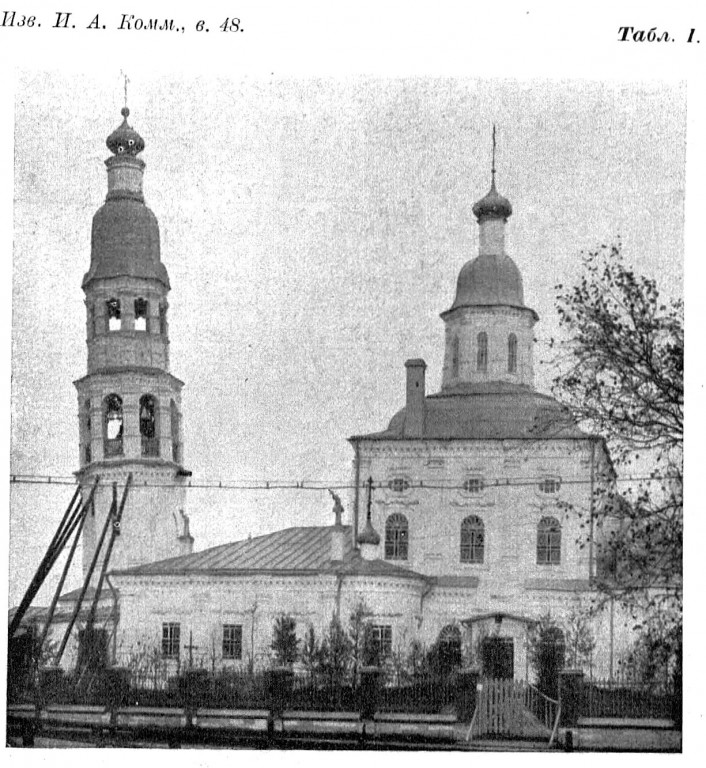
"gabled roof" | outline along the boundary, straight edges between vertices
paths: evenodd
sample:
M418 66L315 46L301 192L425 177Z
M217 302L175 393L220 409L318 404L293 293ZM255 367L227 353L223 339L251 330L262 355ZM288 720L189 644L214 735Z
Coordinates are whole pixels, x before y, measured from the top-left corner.
M313 526L309 527L293 527L245 540L229 543L198 552L113 572L122 575L148 576L153 575L184 575L201 573L243 575L261 573L288 575L315 575L321 573L338 573L346 575L369 575L390 576L424 580L424 576L408 569L382 560L364 560L352 546L351 526L342 526L344 537L343 561L331 561L333 526Z

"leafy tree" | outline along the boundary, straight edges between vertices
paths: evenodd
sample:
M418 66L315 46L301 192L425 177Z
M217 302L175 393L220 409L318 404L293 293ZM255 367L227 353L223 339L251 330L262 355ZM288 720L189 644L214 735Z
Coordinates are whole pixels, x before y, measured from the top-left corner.
M380 644L370 623L367 621L362 624L362 638L360 658L363 666L371 666L378 667L383 663L382 651Z
M566 662L570 668L579 669L584 669L591 661L596 642L591 626L591 617L589 611L581 610L578 606L574 606L564 621L564 631L566 647Z
M322 646L319 642L313 625L309 625L304 639L302 645L300 656L302 662L308 673L313 676L315 672L321 668L323 657L322 650Z
M294 618L289 615L281 614L275 621L273 633L273 638L271 646L276 662L282 665L291 665L297 660L299 652L298 646L300 641L296 638L296 622Z
M369 617L371 613L364 600L360 599L349 616L348 636L349 636L351 647L351 657L354 679L360 667L366 665L364 658L364 652L368 652L370 649L369 630L365 630L369 623ZM368 639L366 644L366 634Z
M331 620L327 635L323 640L321 646L321 669L338 681L343 681L351 663L351 642L342 626L338 617L334 615Z
M583 276L575 287L557 286L559 321L570 340L553 345L562 352L558 361L561 371L554 383L553 394L565 406L570 417L589 432L603 437L612 457L618 480L610 471L598 479L589 530L602 532L602 539L594 542L598 572L597 586L604 594L653 615L668 615L675 631L666 634L681 643L683 496L683 302L661 300L655 281L637 274L623 262L620 240L583 255ZM634 476L637 480L621 480L620 474Z
M564 666L565 654L565 644L564 633L561 627L550 614L546 612L532 628L528 634L527 650L530 663L536 673L538 689L551 698L557 698L558 690L558 674Z
M406 666L412 676L417 676L422 674L426 671L425 662L425 656L426 656L424 647L419 640L415 638L411 641L408 654L406 660Z
M632 647L620 663L620 676L632 682L636 682L660 690L669 689L675 684L679 685L681 678L681 636L673 636L680 629L666 616L658 614L649 616L646 623L635 627L639 633Z

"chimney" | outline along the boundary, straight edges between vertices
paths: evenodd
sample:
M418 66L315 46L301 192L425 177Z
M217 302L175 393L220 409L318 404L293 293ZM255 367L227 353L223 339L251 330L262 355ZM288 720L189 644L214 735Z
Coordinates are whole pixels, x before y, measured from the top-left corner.
M330 489L328 490L334 500L333 512L335 516L335 522L331 530L331 550L330 557L331 561L342 561L344 558L346 533L342 523L342 514L344 509L339 496Z
M425 376L426 362L421 359L411 359L404 362L407 370L406 381L406 403L404 429L404 436L412 438L423 438L425 410Z

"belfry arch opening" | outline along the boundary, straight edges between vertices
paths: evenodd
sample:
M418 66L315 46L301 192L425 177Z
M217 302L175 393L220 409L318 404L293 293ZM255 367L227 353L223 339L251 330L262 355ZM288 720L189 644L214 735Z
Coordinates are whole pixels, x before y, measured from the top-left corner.
M139 407L139 424L141 440L141 454L144 456L159 456L159 443L157 425L157 402L155 397L147 393L140 398Z
M175 401L173 398L170 403L171 438L172 440L172 460L176 463L181 463L182 459L181 452L181 445L179 437L180 431L180 415Z
M148 315L149 303L143 298L137 298L134 302L134 315L135 319L134 326L135 331L147 332L149 329Z
M104 454L106 458L123 455L123 403L122 398L118 395L113 393L106 396L103 403L104 417Z
M122 325L121 306L120 300L116 298L111 298L106 303L106 315L107 331L112 332L121 330Z

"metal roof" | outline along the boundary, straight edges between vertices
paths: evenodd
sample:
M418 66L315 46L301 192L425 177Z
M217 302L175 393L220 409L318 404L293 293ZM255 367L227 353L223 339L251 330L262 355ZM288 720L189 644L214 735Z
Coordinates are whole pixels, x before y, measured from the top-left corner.
M463 384L426 397L422 439L540 439L590 437L576 426L569 414L556 400L524 386L501 382L491 382L486 384ZM392 418L385 431L350 438L379 440L396 439L409 439L405 434L406 409L402 408Z
M207 573L241 575L260 573L278 573L284 575L315 575L321 573L338 573L352 575L374 575L421 579L425 577L408 569L380 560L363 560L358 551L352 548L351 526L341 526L344 537L344 556L342 561L331 561L333 526L314 526L310 527L293 527L245 540L225 544L202 551L113 572L122 575L169 575Z

